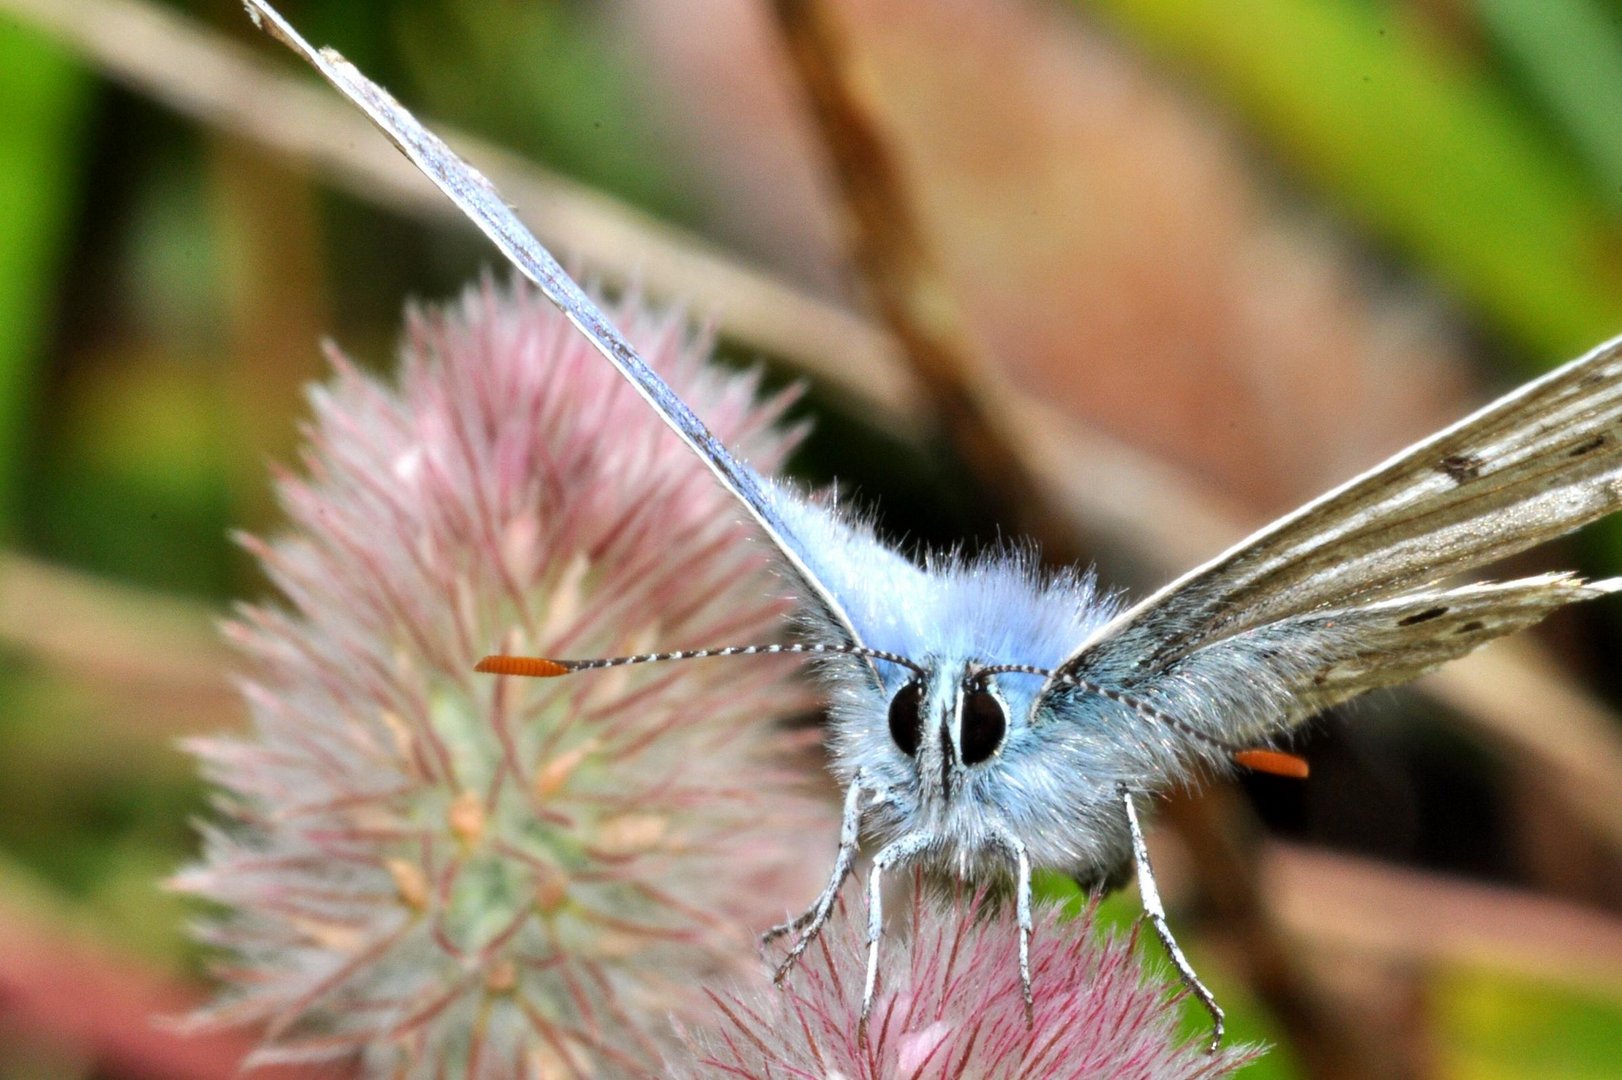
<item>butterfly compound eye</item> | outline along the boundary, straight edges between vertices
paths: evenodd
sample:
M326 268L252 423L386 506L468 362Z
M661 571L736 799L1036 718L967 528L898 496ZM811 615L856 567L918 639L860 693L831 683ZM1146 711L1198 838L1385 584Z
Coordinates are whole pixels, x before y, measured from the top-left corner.
M919 682L914 681L908 683L896 692L889 706L889 729L896 746L909 757L915 756L921 739L923 688Z
M976 765L990 758L1000 746L1006 733L1007 723L1006 714L1001 702L989 691L982 689L969 690L963 699L960 738L963 765Z

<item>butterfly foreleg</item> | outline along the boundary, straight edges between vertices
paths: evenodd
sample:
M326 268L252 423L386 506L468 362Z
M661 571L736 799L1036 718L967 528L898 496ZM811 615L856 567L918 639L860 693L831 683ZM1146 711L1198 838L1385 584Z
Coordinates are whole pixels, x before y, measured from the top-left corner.
M1030 969L1030 944L1033 931L1031 869L1026 846L1016 835L1004 827L998 825L993 834L996 840L1015 864L1016 876L1016 914L1019 932L1019 963L1022 993L1028 1027L1034 1023L1034 1000Z
M816 937L827 922L842 886L851 873L858 846L864 789L860 772L847 789L844 805L839 846L832 872L825 888L809 908L796 918L771 928L761 936L763 946L787 934L796 933L800 935L774 972L774 983L780 984L806 949Z
M1224 1034L1224 1013L1207 987L1202 983L1171 933L1150 863L1142 829L1135 807L1133 793L1123 785L1119 790L1124 806L1129 827L1143 910L1184 984L1206 1008L1212 1019L1213 1031L1208 1050L1214 1053L1220 1045Z
M868 956L861 1011L860 1027L864 1034L876 992L879 942L883 932L882 878L886 870L913 857L928 848L934 841L931 837L922 833L911 833L901 837L884 847L874 858L868 885Z

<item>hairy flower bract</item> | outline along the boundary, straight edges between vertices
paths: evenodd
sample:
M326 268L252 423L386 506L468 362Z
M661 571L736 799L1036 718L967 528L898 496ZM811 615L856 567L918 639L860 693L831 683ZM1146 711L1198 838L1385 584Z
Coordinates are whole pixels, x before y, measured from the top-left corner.
M358 1055L376 1075L612 1075L654 1069L670 1045L669 1019L703 1003L695 985L755 962L750 937L814 891L799 844L834 829L828 810L799 792L785 761L800 743L777 722L808 705L790 666L779 658L697 661L530 680L475 675L472 664L487 651L582 657L772 640L781 633L784 591L736 506L618 375L537 295L485 285L449 311L414 314L393 385L371 377L335 353L336 377L316 392L302 468L276 481L291 527L271 542L247 539L284 601L242 608L228 632L244 655L252 731L195 745L219 793L202 860L177 883L220 906L204 933L225 955L222 997L207 1019L267 1025L262 1060ZM778 428L783 398L760 404L753 380L713 368L685 323L626 303L614 314L631 339L717 433L764 470L776 466L793 440Z
M866 953L865 920L839 915L805 956L786 990L713 994L709 1021L687 1033L685 1053L674 1059L668 1074L684 1080L721 1076L750 1080L778 1077L813 1077L829 1080L1208 1080L1230 1075L1257 1054L1243 1046L1207 1054L1202 1033L1179 1034L1180 1007L1162 979L1147 972L1130 939L1097 935L1091 907L1075 920L1063 920L1057 907L1038 906L1031 954L1035 1009L1028 1020L1018 982L1017 939L1010 912L979 897L942 897L939 890L917 889L900 943L886 940L878 994L865 1031L859 1017Z

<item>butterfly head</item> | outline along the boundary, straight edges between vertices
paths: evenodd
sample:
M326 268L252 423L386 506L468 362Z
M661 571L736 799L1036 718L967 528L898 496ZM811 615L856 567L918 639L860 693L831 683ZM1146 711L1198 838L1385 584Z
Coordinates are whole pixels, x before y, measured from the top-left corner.
M1010 703L992 681L979 676L977 664L925 662L891 693L886 709L886 732L894 753L911 765L912 779L919 792L950 801L976 769L992 761L1005 746L1011 724ZM905 774L907 764L895 762Z
M1043 742L1042 677L1113 613L1113 601L1096 593L1090 574L1045 574L1029 551L999 549L974 558L940 557L905 572L865 563L861 581L841 590L862 641L901 657L903 661L841 659L822 667L831 707L831 754L835 771L847 783L859 773L888 791L901 828L921 827L947 835L1002 814L1008 805L1006 786L1024 783L1018 768ZM804 632L822 640L840 640L838 626L811 624Z

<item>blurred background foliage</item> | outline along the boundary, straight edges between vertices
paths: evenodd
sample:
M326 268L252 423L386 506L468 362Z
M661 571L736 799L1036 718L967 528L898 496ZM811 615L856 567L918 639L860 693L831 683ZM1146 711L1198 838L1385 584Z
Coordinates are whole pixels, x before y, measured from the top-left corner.
M1622 332L1622 3L1606 0L837 0L869 91L891 132L941 264L987 363L1071 415L1188 477L1252 523L1364 465L1499 388ZM173 108L160 83L176 33L283 72L292 64L252 33L232 0L0 0L0 533L7 559L0 582L0 924L0 1076L212 1075L209 1063L139 1068L176 1050L152 1031L87 1032L30 1006L29 978L108 976L114 997L184 1006L202 972L177 902L154 886L193 849L189 821L207 802L175 740L241 722L208 621L265 585L228 535L276 528L266 462L294 460L304 384L322 375L321 339L386 370L405 301L446 299L494 259L469 231L333 185L322 166L256 139L249 124ZM1402 694L1318 724L1306 744L1316 775L1305 787L1257 779L1248 794L1276 837L1368 867L1400 865L1407 907L1325 919L1279 916L1330 994L1374 1036L1394 1075L1603 1077L1622 1072L1622 842L1572 811L1561 784L1456 720L1457 704ZM289 0L283 9L313 40L333 43L415 108L695 234L825 302L859 309L820 155L762 9L750 0L571 2L404 0L358 4ZM885 429L812 377L819 428L800 464L808 478L842 477L879 506L892 533L939 542L997 534L950 458ZM1226 963L1220 927L1182 895L1196 955L1245 1035L1283 1042L1250 1076L1306 1075L1286 1031ZM1622 611L1603 603L1557 620L1544 637L1567 679L1618 705ZM1613 524L1526 563L1622 573L1622 529ZM1176 559L1103 535L1097 559L1134 586L1162 580ZM1600 794L1622 805L1622 773L1603 771L1622 735L1606 714L1582 757ZM794 360L730 335L724 306L715 310L728 355L794 378ZM588 274L635 278L636 258L596 263L593 236L562 238ZM158 83L119 71L117 45L157 59ZM1301 897L1329 895L1309 860L1292 870ZM19 960L23 937L57 960L34 969ZM1187 859L1168 841L1168 877L1186 879ZM1537 925L1521 953L1494 937ZM1123 924L1136 909L1128 895L1108 902ZM270 97L250 109L297 109Z

